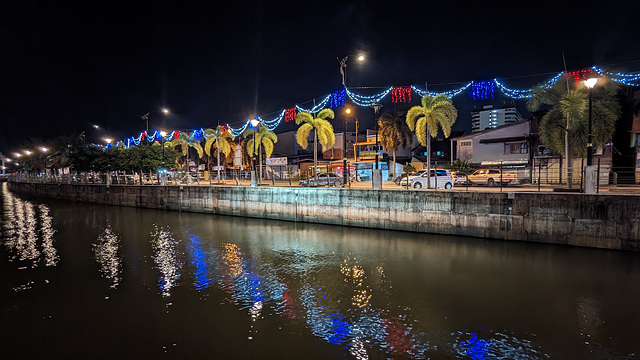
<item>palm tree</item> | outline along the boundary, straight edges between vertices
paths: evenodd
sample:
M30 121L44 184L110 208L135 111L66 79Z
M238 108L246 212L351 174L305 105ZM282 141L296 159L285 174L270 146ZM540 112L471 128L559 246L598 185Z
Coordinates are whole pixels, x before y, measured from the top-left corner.
M296 125L300 125L297 131L296 136L297 143L304 149L307 149L308 145L308 138L311 130L314 130L314 178L317 173L317 142L321 144L323 152L334 145L335 141L335 136L333 127L327 119L333 119L335 115L332 109L327 108L320 111L316 117L307 112L302 112L298 113L295 119Z
M277 143L277 135L261 124L258 124L258 130L247 129L243 132L242 136L246 138L250 136L252 137L246 142L246 149L251 157L257 155L259 156L260 176L260 182L262 182L262 149L263 147L266 158L270 158L274 147L274 143Z
M189 147L193 148L197 151L199 160L201 159L204 153L199 141L194 138L192 134L188 134L187 132L181 132L179 137L170 141L166 143L165 142L166 146L173 148L180 147L183 156L186 157L186 162L187 172L190 172L189 167Z
M572 89L559 82L549 88L541 85L536 86L533 91L533 95L527 102L527 106L530 111L536 111L544 107L549 109L542 117L539 125L541 142L553 151L565 154L567 173L567 181L570 188L572 181L572 156L585 156L588 138L588 96L583 87ZM620 113L620 105L615 96L619 87L616 82L607 82L593 89L592 122L593 143L594 147L602 146L613 137L615 125Z
M430 173L431 151L431 139L436 137L440 126L446 139L450 136L451 129L457 118L457 110L449 97L441 94L432 97L427 94L421 100L421 106L415 106L409 109L406 118L406 122L411 131L415 131L416 136L419 142L427 148L427 173ZM430 175L427 179L427 187L430 187Z
M378 119L378 129L380 138L380 142L385 149L393 149L393 170L391 176L395 176L396 156L396 152L399 146L405 147L412 142L412 132L405 120L406 116L405 112L396 113L384 112Z
M225 158L231 153L232 149L231 144L231 140L233 140L233 135L229 132L227 127L225 125L224 127L218 126L215 130L211 129L207 129L204 131L205 137L205 143L204 150L207 156L211 157L211 149L215 148L217 159L217 173L218 183L220 183L220 151L224 154Z

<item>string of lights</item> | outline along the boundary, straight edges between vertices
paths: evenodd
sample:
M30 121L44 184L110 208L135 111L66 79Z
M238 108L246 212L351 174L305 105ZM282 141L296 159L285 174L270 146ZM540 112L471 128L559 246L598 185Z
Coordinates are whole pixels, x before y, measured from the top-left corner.
M391 86L376 94L370 95L358 94L346 87L326 96L318 103L311 108L305 109L298 105L281 111L278 116L271 120L267 120L257 117L261 124L267 127L270 131L274 131L285 118L286 123L293 120L298 112L306 112L314 114L327 107L334 108L344 105L347 97L356 105L364 107L369 107L379 102L391 93L395 102L411 101L411 90L420 97L424 97L427 93L431 96L442 95L452 98L461 94L471 87L471 96L475 99L484 99L493 98L496 86L505 96L515 99L523 99L530 98L533 93L533 88L525 89L513 89L496 79L488 81L472 81L459 88L443 92L436 92L424 90L414 85L409 87ZM572 78L578 81L594 73L627 86L640 86L640 73L626 73L606 71L594 65L593 68L569 72L561 72L540 85L545 88L550 88L562 77ZM122 142L123 146L139 145L144 142L152 143L162 138L157 130L150 136L144 130L137 138L131 137ZM234 137L238 136L245 131L247 127L251 128L250 120L246 120L241 127L234 128L227 124L226 126ZM190 136L197 140L205 137L203 129L193 130ZM166 142L176 137L176 130L165 137Z

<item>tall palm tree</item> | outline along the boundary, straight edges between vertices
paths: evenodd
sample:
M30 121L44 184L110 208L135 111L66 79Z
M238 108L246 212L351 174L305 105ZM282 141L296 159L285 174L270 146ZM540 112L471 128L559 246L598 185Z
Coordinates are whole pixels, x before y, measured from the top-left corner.
M173 148L180 147L182 154L186 159L187 172L190 172L189 165L189 148L195 149L198 155L198 159L202 158L204 154L203 148L200 144L200 142L193 137L193 134L189 134L186 132L181 132L179 137L174 139L169 142L165 143L169 147Z
M333 119L335 115L332 109L327 108L320 111L316 117L307 112L302 112L298 113L295 119L296 125L300 125L297 131L296 136L297 143L304 149L307 149L308 145L308 138L311 130L314 130L314 178L317 173L317 142L321 144L323 152L332 147L335 143L335 135L333 127L327 119Z
M226 158L232 151L231 143L234 137L228 130L226 126L222 127L218 126L215 130L209 129L204 130L205 140L204 150L207 156L211 157L211 148L215 149L217 160L217 173L218 183L220 183L220 153L222 152Z
M412 132L406 122L406 112L402 111L403 112L393 114L389 112L384 112L378 119L378 128L381 145L385 148L393 150L393 167L392 176L395 175L396 157L397 149L401 146L404 148L412 142Z
M251 137L246 144L246 149L250 156L259 155L260 177L260 183L262 180L262 151L263 147L266 158L270 158L274 148L274 143L277 143L277 135L261 124L258 124L258 130L247 129L243 132L242 136L246 138Z
M572 89L559 81L550 88L540 85L536 86L533 91L533 95L527 102L527 106L530 111L535 111L545 108L549 110L541 118L539 128L541 142L554 151L565 154L568 186L572 185L572 156L585 156L588 138L588 96L583 83L574 84ZM592 120L593 146L597 147L601 146L611 139L615 130L615 124L620 114L620 105L616 98L616 94L619 88L617 83L608 81L593 89Z
M406 122L411 131L415 131L416 136L419 142L427 148L427 173L430 173L431 153L431 139L436 137L440 127L447 139L450 135L451 129L457 118L457 111L450 98L444 95L440 94L433 97L427 94L421 100L421 106L413 106L408 112L406 118ZM427 178L427 187L430 187L430 175Z

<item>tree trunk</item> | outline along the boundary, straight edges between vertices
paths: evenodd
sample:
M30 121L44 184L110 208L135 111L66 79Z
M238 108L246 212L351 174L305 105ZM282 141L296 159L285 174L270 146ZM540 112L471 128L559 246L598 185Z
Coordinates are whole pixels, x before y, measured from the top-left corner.
M427 188L431 188L430 176L430 172L431 152L431 140L430 131L428 123L427 123L426 127L427 137Z
M315 181L313 182L317 184L317 131L318 130L314 129L314 179Z
M392 164L393 162L392 175L392 179L390 180L394 180L394 179L396 175L395 171L396 169L396 150L394 147L393 152L393 159Z
M568 129L565 129L565 155L566 159L567 179L568 187L571 188L572 186L572 164L571 157L570 142L570 138Z
M219 146L217 152L216 150L217 156L217 171L218 185L220 182L221 173L220 170L220 155Z
M259 163L259 169L260 173L259 178L259 184L261 184L263 179L262 168L262 153L261 146L258 147Z

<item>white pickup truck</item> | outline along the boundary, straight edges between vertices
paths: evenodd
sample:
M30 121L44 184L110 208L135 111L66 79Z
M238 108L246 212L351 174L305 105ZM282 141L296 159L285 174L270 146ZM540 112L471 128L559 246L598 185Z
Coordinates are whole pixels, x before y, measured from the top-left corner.
M471 184L485 184L491 187L495 186L497 184L501 184L505 185L507 184L516 182L517 179L516 174L508 172L502 171L501 173L500 169L482 169L478 170L467 176L468 180Z

